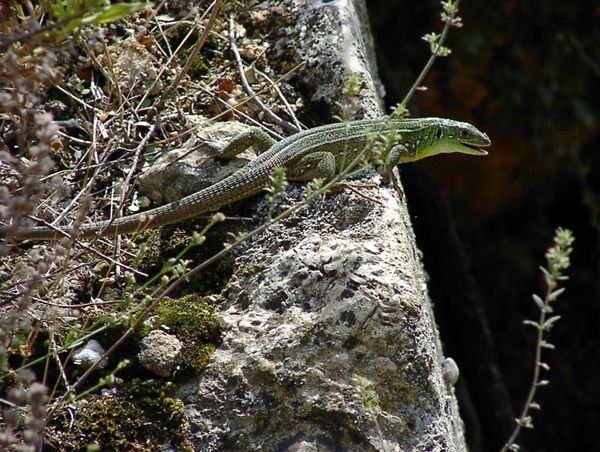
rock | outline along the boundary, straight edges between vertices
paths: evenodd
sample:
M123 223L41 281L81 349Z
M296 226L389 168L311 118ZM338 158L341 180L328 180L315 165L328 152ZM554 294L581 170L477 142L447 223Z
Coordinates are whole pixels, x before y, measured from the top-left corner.
M320 110L330 111L332 115L338 115L342 105L349 111L353 119L382 116L384 89L379 79L365 1L330 2L303 0L287 0L282 3L292 16L289 21L293 26L282 28L280 39L273 44L278 53L275 57L287 62L291 59L297 62L305 62L299 72L299 81L308 97L305 101L327 108ZM350 75L358 76L361 88L358 99L350 97L343 92Z
M383 204L376 204L348 192L342 192L322 203L317 202L257 238L237 261L240 277L232 284L219 322L227 328L222 344L216 351L203 374L180 388L179 395L184 400L193 433L191 440L198 450L464 450L462 426L452 388L444 382L442 367L443 361L426 290L425 279L406 218L406 211L391 188L382 187L369 193ZM373 183L379 178L371 175L360 182ZM247 275L252 267L259 271Z
M90 367L100 360L105 351L102 345L97 341L91 338L83 347L76 349L73 355L73 364L86 368ZM104 359L99 366L101 368L105 368L108 363L107 359Z
M160 204L170 203L209 186L232 174L257 156L250 151L246 151L235 158L227 161L214 158L218 151L227 144L233 138L251 129L251 127L235 121L223 122L207 122L206 118L190 115L185 119L193 126L198 126L195 136L191 138L180 148L169 151L145 170L138 180L139 190L151 200Z
M382 184L381 178L372 171L358 181L378 186L367 194L379 204L346 190L311 204L254 238L243 251L235 251L237 270L223 293L226 299L219 321L226 329L222 342L201 374L178 387L177 395L184 401L191 431L189 438L195 450L307 450L466 451L462 422L451 383L454 376L443 372L444 358L427 292L426 282L406 206L391 186ZM369 44L365 1L317 2L306 0L285 0L276 3L278 14L287 15L287 25L276 28L278 40L271 45L288 65L306 61L298 77L309 100L324 108L327 119L344 104L354 118L382 116L379 85ZM344 95L343 86L351 74L360 74L361 95L353 100ZM258 222L281 212L281 204L258 203L255 217ZM285 193L286 203L301 200L305 193L303 185L290 184Z
M114 90L114 84L118 84L122 92L129 92L142 93L147 89L151 88L151 93L156 94L160 92L163 87L159 77L157 58L148 50L147 45L142 44L136 37L131 37L111 45L106 50L99 55L100 60L104 65L111 67L115 78L112 82L106 85ZM150 84L156 80L158 80L154 85Z
M142 341L141 349L137 356L142 366L157 375L163 377L169 377L177 357L182 348L182 344L176 337L161 330L152 330Z
M443 360L442 365L444 380L447 384L451 386L455 386L460 376L460 371L456 362L452 358L448 357Z

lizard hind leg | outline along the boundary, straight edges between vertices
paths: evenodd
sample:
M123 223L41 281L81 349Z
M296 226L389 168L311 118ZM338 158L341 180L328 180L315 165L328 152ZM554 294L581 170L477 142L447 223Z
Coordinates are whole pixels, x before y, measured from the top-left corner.
M287 176L289 180L296 181L308 181L317 178L321 178L327 181L335 177L336 171L336 161L335 157L331 152L323 151L318 151L306 155L296 162L287 167Z
M327 181L331 180L336 174L336 160L334 155L329 152L321 151L323 152L315 152L305 156L288 169L288 177L290 180L301 181L311 180L315 178L321 178ZM375 188L378 186L371 184L357 185L342 181L331 188L328 194L334 194L344 189L348 189L356 193L360 196L373 202L380 203L377 200L360 192L360 188Z
M277 142L260 128L252 128L246 132L242 133L234 138L224 147L216 152L218 158L227 160L235 158L237 155L251 147L259 155L267 150Z

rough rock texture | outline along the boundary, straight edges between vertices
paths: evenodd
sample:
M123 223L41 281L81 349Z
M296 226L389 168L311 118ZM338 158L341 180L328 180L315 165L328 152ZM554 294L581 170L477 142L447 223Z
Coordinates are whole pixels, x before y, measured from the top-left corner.
M221 320L228 329L222 345L216 352L203 375L181 388L193 433L192 441L197 450L310 450L308 443L321 450L464 450L462 427L452 389L444 383L441 353L427 298L425 281L403 209L390 188L381 188L374 192L382 206L352 194L341 193L317 206L303 210L280 226L265 233L238 260L241 274L255 273L233 282Z
M104 347L95 339L90 339L83 347L76 349L73 355L73 363L77 366L81 366L85 368L90 367L100 360L103 355L104 355L105 351ZM108 362L105 358L100 364L102 368L108 366Z
M173 366L182 347L181 343L176 337L161 330L153 330L142 340L141 349L137 356L142 366L159 376L166 377L170 375Z
M366 194L381 201L378 205L346 190L311 205L254 239L236 261L237 270L225 293L227 301L220 317L227 333L202 375L179 387L178 394L184 401L190 425L191 440L196 450L275 450L288 451L369 450L465 451L463 429L451 383L459 373L444 360L426 289L426 284L405 204L400 202L396 193L373 173L360 180L381 185ZM312 1L289 0L281 3L295 15L296 30L286 30L287 37L296 36L297 53L308 60L301 77L312 90L309 96L331 104L340 99L341 87L350 73L360 73L363 80L360 105L355 109L357 117L381 115L375 79L368 65L369 57L360 32L367 22L349 1ZM304 188L294 183L287 190L288 202L301 199ZM257 216L270 209L261 201Z
M214 158L223 147L236 136L251 129L251 127L235 121L221 122L207 122L207 118L189 114L186 119L190 126L202 125L196 129L195 134L180 148L169 151L150 166L138 179L140 191L153 201L161 204L170 203L209 186L235 172L257 156L249 151L239 154L236 158L225 161Z
M362 90L359 104L353 106L354 119L381 116L383 89L378 75L365 3L361 0L339 0L333 1L317 0L287 0L280 3L292 14L294 26L284 28L283 35L274 45L282 59L294 58L298 62L305 62L299 73L300 82L309 96L308 101L317 105L327 106L333 112L339 114L339 103L347 103L347 97L343 93L343 88L350 75L355 74L361 81Z

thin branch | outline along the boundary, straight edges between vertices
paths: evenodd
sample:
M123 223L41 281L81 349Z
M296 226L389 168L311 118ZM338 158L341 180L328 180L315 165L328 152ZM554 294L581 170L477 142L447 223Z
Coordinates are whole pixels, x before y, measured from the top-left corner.
M70 389L70 384L65 371L62 363L59 356L58 349L54 332L50 328L50 338L52 346L52 355L55 360L61 376L68 391L69 387Z
M194 46L184 67L175 78L163 92L158 100L153 104L158 114L162 108L167 97L170 93L179 83L187 73L194 62L198 54L204 45L215 22L219 12L222 6L223 0L215 0L211 15L206 26L202 34Z
M62 27L72 21L82 17L90 11L86 8L73 15L65 17L49 25L32 30L29 30L20 34L11 36L10 38L5 38L0 40L0 52L6 51L10 45L19 42L30 39L39 34L51 31Z
M279 140L283 138L281 135L273 131L263 124L253 118L249 115L238 109L216 95L214 98L219 104L219 105L223 106L226 110L241 116L246 120L251 123L255 126L260 128L270 135ZM214 92L211 91L199 84L192 84L192 86L197 88L202 91L210 95L214 95ZM214 121L211 117L210 122Z
M269 118L283 129L293 132L299 132L301 129L297 127L293 124L281 118L265 105L259 97L255 93L247 80L240 54L235 42L236 38L235 33L235 27L233 18L233 14L229 16L229 24L230 46L235 59L242 86L249 96L253 97L253 100L257 105Z
M274 81L278 83L296 71L306 63L303 61L294 66L284 74ZM202 123L191 127L177 135L177 139L193 133L198 129L205 126L207 123ZM242 100L231 106L231 108L236 109L241 106L252 100L254 96L250 96ZM229 110L226 110L212 117L207 121L215 121L229 113ZM255 93L257 95L267 91L270 87L265 87ZM157 145L161 145L169 142L169 140L161 140L154 143Z
M456 0L454 4L454 9L447 21L437 44L425 66L400 104L406 106L412 97L414 93L422 83L425 77L428 73L431 67L438 56L438 52L442 47L444 43L450 27L458 9L460 0Z
M119 262L107 255L101 252L81 241L77 239L73 236L59 227L45 221L43 219L32 216L29 217L43 224L47 227L53 229L57 234L62 236L72 241L76 244L89 251L110 262L114 265L126 270L133 272L141 276L147 277L148 275L125 264Z
M271 86L275 91L282 102L286 108L290 116L293 120L296 127L298 131L302 130L306 128L300 123L295 114L291 106L277 85L268 75L254 67L254 69L258 75L264 78Z

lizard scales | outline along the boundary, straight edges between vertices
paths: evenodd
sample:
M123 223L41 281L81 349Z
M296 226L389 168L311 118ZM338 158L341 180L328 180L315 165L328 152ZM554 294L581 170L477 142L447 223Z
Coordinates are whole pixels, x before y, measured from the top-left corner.
M441 118L416 118L402 119L380 118L332 124L305 130L275 142L264 134L244 134L225 148L223 155L228 158L251 146L263 148L258 158L228 177L215 184L174 202L143 212L115 219L86 224L78 228L78 238L87 238L133 233L149 227L156 227L178 222L201 215L260 192L269 184L269 177L275 168L286 167L289 180L309 180L315 177L332 177L344 162L349 162L367 143L367 129L375 134L395 130L399 138L398 144L390 150L385 163L386 170L390 170L397 164L416 160L441 153L455 152L476 155L486 155L485 151L477 148L491 145L489 138L470 124ZM18 232L16 238L20 240L56 240L74 232L71 226L62 226L58 228L62 233L52 228L42 226ZM0 238L4 235L0 227Z

